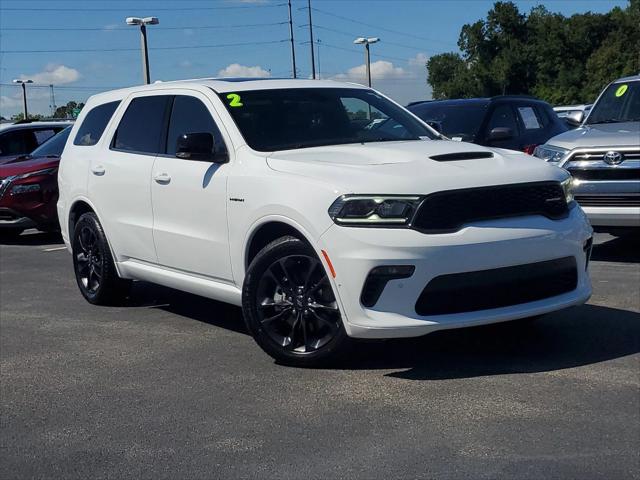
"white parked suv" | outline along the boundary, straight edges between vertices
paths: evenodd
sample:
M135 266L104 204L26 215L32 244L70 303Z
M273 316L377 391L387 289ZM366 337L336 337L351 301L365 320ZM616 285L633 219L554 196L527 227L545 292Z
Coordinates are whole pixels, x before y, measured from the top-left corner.
M65 243L72 253L77 282L83 296L93 304L106 304L125 295L131 280L149 281L242 306L248 329L265 352L284 363L310 366L337 358L354 338L417 337L437 330L505 321L535 316L585 302L592 292L587 271L592 231L582 211L571 198L568 172L520 153L443 140L417 117L376 91L357 85L327 81L283 80L205 79L154 84L101 94L89 99L70 135L61 160L59 214Z

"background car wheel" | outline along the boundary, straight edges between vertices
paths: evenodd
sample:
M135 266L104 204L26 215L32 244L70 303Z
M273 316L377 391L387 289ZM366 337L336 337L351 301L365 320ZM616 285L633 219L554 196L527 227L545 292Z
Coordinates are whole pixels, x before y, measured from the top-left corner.
M119 303L125 298L131 285L131 281L121 279L117 274L111 253L103 230L95 214L90 212L82 215L75 226L72 241L73 263L77 284L82 294L88 302L98 305L105 305Z
M290 365L311 367L323 366L336 361L347 349L350 342L344 329L339 309L328 277L324 267L310 246L298 238L286 236L272 242L262 249L251 263L246 276L243 289L243 312L248 329L260 347L279 362Z

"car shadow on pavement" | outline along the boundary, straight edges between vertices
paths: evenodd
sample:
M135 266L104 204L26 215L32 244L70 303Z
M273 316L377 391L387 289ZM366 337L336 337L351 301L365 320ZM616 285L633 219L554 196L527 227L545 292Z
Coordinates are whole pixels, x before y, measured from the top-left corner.
M60 232L42 232L33 230L31 231L27 231L16 237L9 237L7 238L0 235L0 245L29 246L54 246L58 245L62 246L64 244Z
M623 237L614 237L610 240L600 243L594 244L591 259L595 261L621 262L630 263L640 263L640 236L631 234Z
M442 331L418 338L394 340L378 343L357 343L355 352L342 368L353 369L405 369L386 376L411 380L434 380L464 378L508 374L544 372L564 369L601 362L634 354L640 351L640 313L593 305L586 305L550 314L533 321L510 322L479 327Z

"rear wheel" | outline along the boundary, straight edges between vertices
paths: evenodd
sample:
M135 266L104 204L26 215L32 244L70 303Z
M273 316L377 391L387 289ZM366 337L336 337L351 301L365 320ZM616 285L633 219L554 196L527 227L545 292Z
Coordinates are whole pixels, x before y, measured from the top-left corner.
M279 362L292 365L312 367L325 365L337 360L350 343L343 326L340 312L328 277L324 267L310 246L298 238L286 236L272 242L263 249L252 262L248 270L243 289L243 311L247 327L260 347Z
M77 283L82 294L88 302L98 305L107 305L121 302L127 295L131 282L118 277L106 237L99 221L93 212L82 214L75 226L72 241L73 264Z

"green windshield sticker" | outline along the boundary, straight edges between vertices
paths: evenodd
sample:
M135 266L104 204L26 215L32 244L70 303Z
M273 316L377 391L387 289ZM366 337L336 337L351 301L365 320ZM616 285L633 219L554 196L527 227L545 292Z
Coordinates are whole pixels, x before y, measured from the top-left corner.
M225 97L230 100L229 105L231 107L241 107L244 105L242 104L240 95L234 93L230 93Z
M625 85L622 85L616 90L615 95L616 97L620 97L624 95L626 92L628 88L628 85L624 84Z

